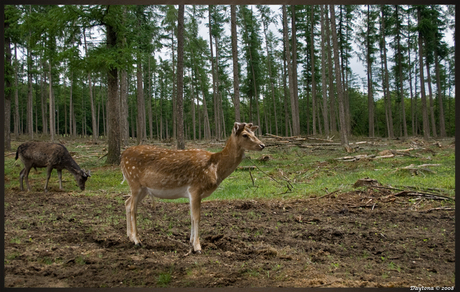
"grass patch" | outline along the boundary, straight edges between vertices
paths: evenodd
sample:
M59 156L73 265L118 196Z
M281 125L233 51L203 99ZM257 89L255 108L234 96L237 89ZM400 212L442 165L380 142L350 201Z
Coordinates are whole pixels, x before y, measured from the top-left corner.
M258 199L279 199L304 198L313 195L322 195L336 191L346 192L353 189L353 184L359 179L367 177L375 179L384 185L399 186L416 186L420 188L433 188L441 189L443 194L454 197L455 193L455 157L454 148L445 146L439 148L434 143L427 142L425 147L410 151L411 156L398 156L391 158L346 162L335 159L350 155L339 149L332 151L327 149L314 151L308 148L290 147L268 147L262 152L248 152L240 166L256 166L252 171L238 169L229 176L207 200ZM129 194L129 187L126 182L121 184L123 178L119 166L105 166L105 158L100 159L105 153L105 142L95 144L68 140L65 145L81 168L90 169L92 176L87 180L84 196L114 195L122 205L125 199L118 194ZM22 163L14 160L13 152L21 142L12 141L12 154L5 156L5 189L19 187L19 173L22 168ZM380 151L388 149L407 149L411 144L388 140L377 145L359 150L351 155L376 154ZM29 178L32 189L42 191L46 177L46 171L41 169L31 171ZM431 168L433 172L422 171L415 175L400 169L411 164L440 164ZM64 169L63 174L63 186L66 191L80 192L72 175ZM50 187L58 189L58 178L54 169L50 182ZM257 160L261 155L269 155L270 159L266 161ZM187 203L189 199L178 199L167 202ZM221 148L212 147L207 149L213 152L221 151ZM442 145L450 145L449 141L443 141Z
M171 273L172 272L162 272L164 273L160 273L158 277L157 284L160 287L167 287L171 281L172 278Z

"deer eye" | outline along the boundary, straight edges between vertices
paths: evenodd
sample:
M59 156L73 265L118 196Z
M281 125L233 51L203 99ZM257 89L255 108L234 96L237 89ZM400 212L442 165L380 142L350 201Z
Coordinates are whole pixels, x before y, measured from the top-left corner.
M246 134L241 135L245 138L248 138L248 135Z

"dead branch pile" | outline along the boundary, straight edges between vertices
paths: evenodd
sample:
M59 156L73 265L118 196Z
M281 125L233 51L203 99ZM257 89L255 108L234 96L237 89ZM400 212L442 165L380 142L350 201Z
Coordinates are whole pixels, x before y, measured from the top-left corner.
M417 154L410 154L409 151L412 151L416 149L412 148L407 148L409 149L404 149L386 150L379 152L377 155L373 154L366 154L336 158L336 160L342 161L351 162L363 159L372 160L370 159L375 159L392 158L396 156L404 156L415 157L419 157L419 155Z
M397 197L413 197L412 202L417 202L411 205L411 210L416 210L420 207L420 203L424 200L456 201L454 197L446 195L446 191L438 189L428 188L422 189L424 188L409 186L394 187L381 185L376 179L364 178L356 181L353 187L366 187L369 189L376 189L385 191L387 195L381 196L365 196L366 201L365 204L355 205L347 205L348 208L373 208L378 207L377 202L394 202ZM452 211L456 208L442 206L425 210L420 210L420 212L430 212L438 210Z

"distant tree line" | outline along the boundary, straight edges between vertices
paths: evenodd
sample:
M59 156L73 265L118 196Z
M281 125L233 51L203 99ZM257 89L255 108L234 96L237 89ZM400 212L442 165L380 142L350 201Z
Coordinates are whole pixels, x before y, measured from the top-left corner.
M109 142L108 163L119 163L120 148L133 138L139 143L155 139L177 139L179 148L184 148L183 140L224 139L235 121L252 122L260 126L258 134L271 133L277 135L340 135L343 146L347 146L349 135L376 137L405 137L422 134L424 138L453 136L455 131L455 62L454 47L446 42L445 33L455 29L454 5L284 5L275 7L264 5L185 5L5 5L4 9L5 23L5 147L9 150L11 136L28 135L33 139L42 134L56 140L56 135L89 136L94 140L107 135ZM360 79L351 68L352 57L358 57L366 69L366 78ZM199 34L200 25L209 27L209 36L204 38Z

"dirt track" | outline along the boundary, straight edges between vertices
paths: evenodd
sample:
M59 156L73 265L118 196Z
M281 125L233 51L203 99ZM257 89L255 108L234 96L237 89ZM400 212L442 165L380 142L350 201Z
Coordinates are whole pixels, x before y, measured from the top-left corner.
M140 238L143 242L143 248L136 248L127 240L123 194L100 193L96 196L52 190L48 193L36 192L27 193L14 189L5 192L5 287L285 287L368 287L455 286L455 215L453 211L438 210L427 212L421 212L440 205L439 201L424 200L417 210L410 210L415 205L405 197L388 198L388 192L360 191L294 201L209 201L203 203L200 230L203 253L184 256L189 250L190 218L187 204L156 202L154 207L148 197L141 204L138 217Z

